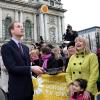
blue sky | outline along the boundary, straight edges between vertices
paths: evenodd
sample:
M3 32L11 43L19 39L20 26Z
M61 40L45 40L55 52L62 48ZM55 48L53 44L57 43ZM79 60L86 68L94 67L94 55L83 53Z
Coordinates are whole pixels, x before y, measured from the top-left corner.
M94 26L100 26L100 0L62 0L63 5L63 9L64 8L68 10L65 14L65 29L67 25L68 24L72 25L73 29L78 31L79 30L80 30Z

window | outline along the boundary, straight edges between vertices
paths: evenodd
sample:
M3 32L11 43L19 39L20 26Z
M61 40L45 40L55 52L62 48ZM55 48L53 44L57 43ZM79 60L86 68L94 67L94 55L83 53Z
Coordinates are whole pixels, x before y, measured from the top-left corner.
M32 32L32 25L30 20L26 20L25 23L25 39L28 40L32 39L32 34L31 36Z
M5 29L4 35L4 39L9 39L10 37L10 35L8 29L9 25L12 21L11 17L6 17L6 19L4 21L4 31Z
M54 1L52 0L50 0L50 5L53 6L54 6Z

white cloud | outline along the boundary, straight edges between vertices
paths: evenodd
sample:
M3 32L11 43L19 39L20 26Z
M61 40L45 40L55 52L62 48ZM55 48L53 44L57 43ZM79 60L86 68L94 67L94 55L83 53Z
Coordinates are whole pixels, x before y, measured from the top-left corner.
M100 26L100 21L99 23L100 16L99 12L100 6L99 0L62 0L62 1L64 8L68 10L65 14L65 24L68 25L66 24L71 24L73 28L73 29L78 30L84 29L87 28L94 26Z

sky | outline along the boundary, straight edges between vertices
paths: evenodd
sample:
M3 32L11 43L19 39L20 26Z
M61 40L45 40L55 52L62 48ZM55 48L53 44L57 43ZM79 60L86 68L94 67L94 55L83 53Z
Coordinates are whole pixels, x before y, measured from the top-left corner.
M65 29L69 23L72 27L74 31L75 30L77 31L81 30L95 26L100 26L100 0L62 0L63 6L63 8L67 10L65 14L64 13L65 17L64 21L65 23Z

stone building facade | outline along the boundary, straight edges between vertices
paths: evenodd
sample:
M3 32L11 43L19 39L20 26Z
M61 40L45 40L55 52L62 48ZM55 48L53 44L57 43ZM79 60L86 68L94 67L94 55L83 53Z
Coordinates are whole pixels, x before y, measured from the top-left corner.
M64 32L64 12L67 10L63 9L63 7L61 1L62 0L0 0L0 40L1 42L8 41L10 37L8 31L8 25L13 21L19 21L23 23L23 27L24 27L25 34L23 38L24 41L31 42L38 42L40 40L40 36L42 36L44 40L44 41L58 43L61 41L62 41L62 36ZM47 12L41 10L41 9L43 6L44 4L47 8Z

